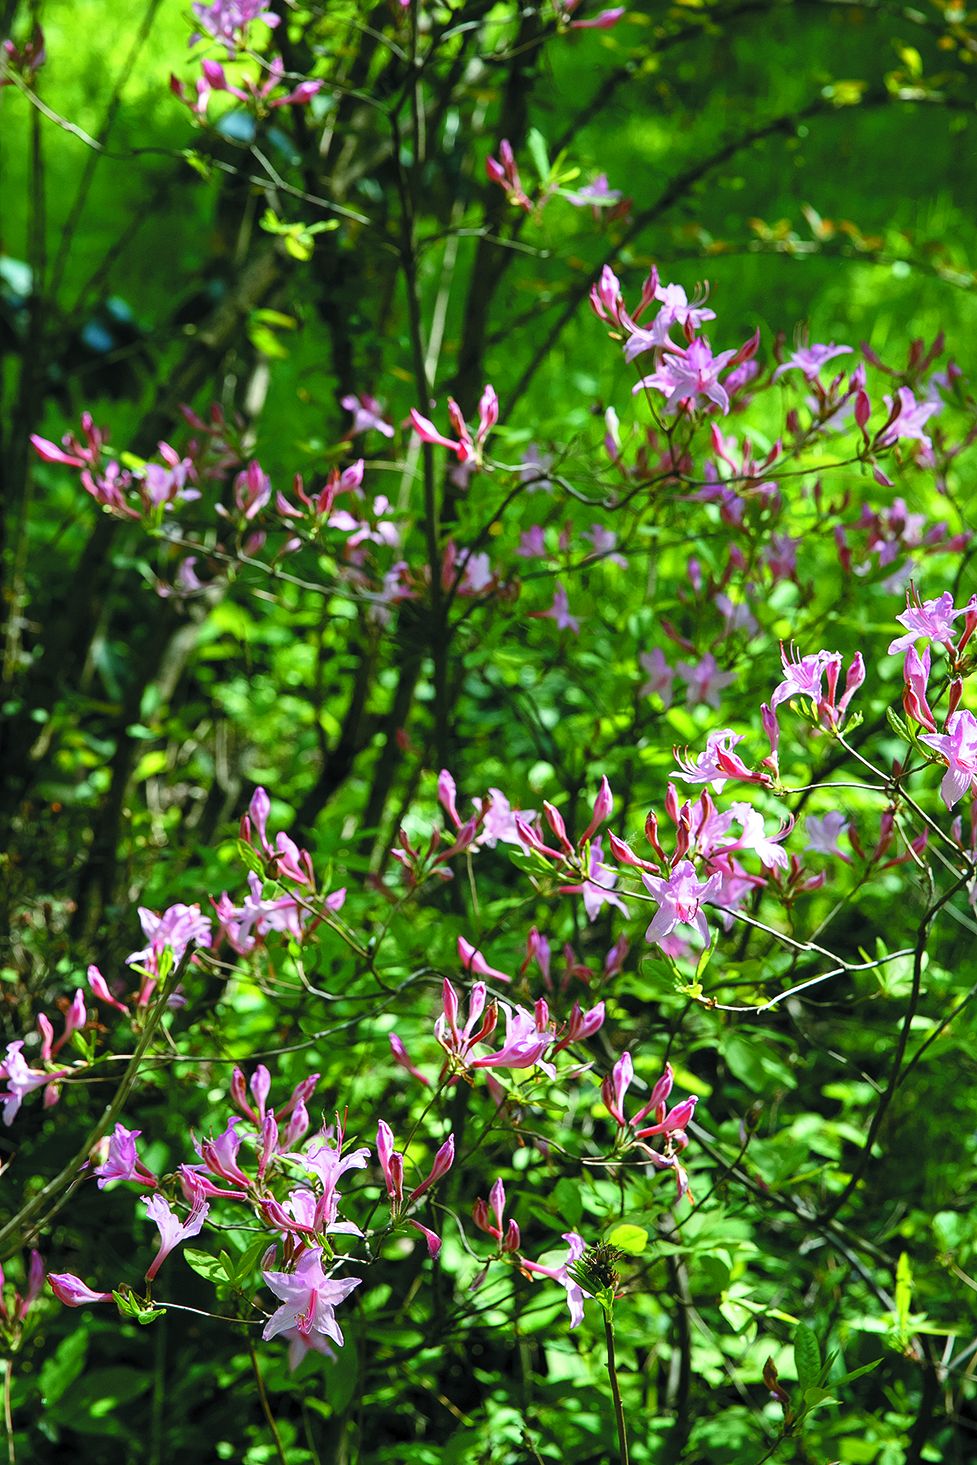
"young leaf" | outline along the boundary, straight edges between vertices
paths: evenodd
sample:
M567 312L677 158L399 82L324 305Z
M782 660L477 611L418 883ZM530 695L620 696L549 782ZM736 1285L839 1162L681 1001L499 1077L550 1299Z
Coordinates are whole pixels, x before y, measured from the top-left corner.
M799 1323L795 1330L793 1342L794 1358L799 1383L804 1391L817 1384L821 1371L821 1358L819 1345L814 1331L805 1323Z

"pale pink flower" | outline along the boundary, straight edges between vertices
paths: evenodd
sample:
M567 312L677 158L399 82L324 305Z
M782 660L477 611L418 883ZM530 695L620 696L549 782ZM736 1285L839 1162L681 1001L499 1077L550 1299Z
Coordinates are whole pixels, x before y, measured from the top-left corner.
M650 944L660 944L662 938L669 935L678 924L689 924L694 926L708 947L711 939L702 904L716 894L721 883L719 875L712 875L705 881L700 881L690 860L681 860L667 879L643 873L642 880L647 890L658 903L659 908L644 935Z
M907 650L919 639L924 638L944 644L952 641L955 635L954 622L959 616L965 614L966 608L955 609L951 591L945 591L939 597L915 604L907 595L907 609L895 618L907 629L904 634L896 638L889 644L888 651L890 655Z
M520 1264L521 1269L525 1274L544 1276L560 1283L566 1290L571 1319L570 1325L571 1330L579 1325L584 1317L584 1299L590 1295L568 1276L568 1268L582 1257L587 1249L586 1241L578 1234L572 1232L563 1234L563 1239L568 1245L568 1254L565 1262L559 1268L523 1259Z
M120 1123L116 1123L110 1142L106 1159L93 1173L98 1176L98 1188L102 1190L109 1181L116 1180L134 1181L141 1185L154 1189L158 1183L156 1177L138 1159L135 1141L142 1131L129 1131Z
M727 350L714 357L706 337L698 337L685 348L669 345L663 351L661 360L655 372L639 381L631 391L636 394L648 387L660 392L666 396L665 411L692 410L701 402L715 404L725 415L729 410L729 396L719 380L720 373L737 354L734 350Z
M830 811L823 816L808 815L804 823L810 839L804 850L839 858L850 864L850 858L839 849L837 842L840 836L848 830L848 821L844 813L837 811Z
M385 438L393 438L395 428L383 417L381 404L373 397L367 394L348 394L341 399L341 406L353 414L353 421L345 437L351 438L372 430L379 431Z
M557 583L552 604L546 611L529 612L530 616L534 618L546 618L553 619L559 630L568 630L575 634L579 634L580 628L580 620L569 613L569 605L567 591L561 583Z
M694 665L679 661L676 667L677 674L687 685L687 701L690 706L705 704L719 710L720 704L720 693L737 679L734 673L721 671L713 654L709 651Z
M325 1275L322 1265L323 1251L314 1246L303 1253L292 1273L266 1271L262 1273L267 1286L283 1304L269 1319L261 1335L266 1341L281 1334L289 1334L295 1329L305 1346L316 1346L316 1335L325 1336L341 1347L344 1342L343 1333L335 1317L335 1309L362 1282L360 1278L334 1279Z
M157 1193L143 1198L147 1213L159 1229L161 1241L156 1255L146 1273L146 1281L152 1281L166 1258L176 1246L185 1240L199 1234L209 1213L209 1206L200 1192L193 1202L186 1220L182 1222L174 1213L165 1199Z
M655 647L651 652L639 654L638 661L649 678L639 689L639 696L649 696L655 694L660 696L666 709L671 706L673 685L675 673L668 663L662 651Z
M826 362L844 354L850 354L852 348L845 345L837 345L833 342L826 345L816 344L801 346L794 351L787 361L778 367L773 374L773 380L779 379L785 372L796 369L800 370L808 381L816 380L821 368Z
M969 790L977 787L977 721L969 710L956 710L947 717L945 733L924 733L919 735L919 741L933 748L947 764L947 771L941 783L941 796L949 809Z
M76 1307L93 1303L113 1302L112 1292L101 1292L95 1291L73 1274L48 1274L47 1281L55 1295L67 1307Z

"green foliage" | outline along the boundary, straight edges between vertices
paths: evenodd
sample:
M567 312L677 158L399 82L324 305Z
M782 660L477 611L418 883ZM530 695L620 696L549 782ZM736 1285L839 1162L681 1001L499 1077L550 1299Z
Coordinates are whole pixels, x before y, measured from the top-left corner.
M50 1060L52 1108L32 1091L2 1137L10 1191L3 1349L18 1460L321 1462L603 1462L616 1440L601 1313L590 1303L572 1333L561 1282L519 1265L566 1263L565 1231L618 1251L619 1288L606 1289L634 1465L751 1465L762 1458L907 1463L971 1458L975 1136L972 860L937 793L945 765L903 707L901 657L886 657L907 578L966 603L972 568L971 387L945 381L935 468L907 440L870 458L861 439L785 427L785 409L810 415L799 373L768 383L800 322L814 341L869 342L873 433L898 385L932 386L906 349L948 327L948 353L973 374L975 220L960 168L974 147L972 26L954 6L641 4L610 30L577 30L555 5L280 6L280 27L254 26L243 62L205 39L188 52L186 6L152 6L143 21L94 1L44 0L46 66L1 90L5 211L0 270L4 652L0 989L5 1037L39 1062L38 1014L55 1026L81 986L89 1017ZM554 802L576 840L604 772L616 794L612 828L643 859L680 752L728 725L754 771L766 751L756 711L781 676L777 642L864 652L869 674L840 742L805 698L783 703L779 777L714 791L717 807L748 799L770 834L784 820L809 885L789 887L764 866L727 931L710 911L711 944L664 951L641 939L655 907L617 866L628 915L605 906L593 920L552 858L506 842L438 861L458 834L434 792L441 767L455 775L460 820L493 788L527 811ZM261 1275L295 1263L260 1212L214 1198L209 1229L179 1247L147 1291L155 1234L125 1181L100 1192L80 1165L104 1161L103 1119L114 1094L162 1191L185 1218L176 1171L227 1124L231 1073L262 1063L280 1112L294 1086L318 1072L312 1130L348 1115L348 1147L374 1146L381 1117L406 1151L407 1185L421 1183L450 1129L459 1159L414 1212L443 1238L438 1258L390 1209L377 1158L344 1179L344 1210L367 1235L319 1235L331 1267L359 1267L364 1282L339 1311L345 1345L288 1363L283 1339L260 1340L275 1303ZM606 261L632 304L652 262L668 282L709 276L717 352L760 330L765 390L715 422L758 458L783 441L775 468L715 474L743 491L732 510L707 495L708 425L669 422L584 303ZM603 1001L604 1026L559 1057L557 1082L532 1067L438 1081L445 1055L431 1033L444 977L467 989L459 937L512 980L488 979L495 997L527 1005L545 994L555 1023ZM317 881L300 896L315 931L203 951L179 975L183 1005L156 1006L173 954L143 955L137 907L289 900L296 888L242 816L257 785L271 790L269 825L310 851ZM29 433L60 441L85 409L108 427L116 461L140 479L164 442L193 457L200 499L146 508L139 523L97 508L64 465L26 458ZM685 1151L694 1207L611 1117L600 1083L627 1049L643 1103L666 1063L699 1106ZM325 83L305 106L251 106L216 88L202 123L167 88L174 71L192 99L202 56L258 87L280 54L287 80ZM407 425L412 406L450 436L449 392L473 430L484 381L497 385L503 414L470 475L445 448L423 449ZM644 690L652 650L675 662L714 654L731 679L720 704ZM35 1243L51 1271L76 1273L116 1302L69 1312L46 1291L17 1319ZM470 1215L499 1178L522 1239L506 1251ZM805 818L836 813L856 832L839 858L805 847ZM377 395L393 436L351 429L347 394ZM529 207L484 176L509 139ZM249 514L237 474L256 460L271 482L269 504ZM364 497L317 498L363 451ZM124 1018L83 987L91 961L131 1009ZM572 196L602 173L624 200L576 208ZM580 636L545 614L564 584ZM489 581L470 591L458 565L485 553ZM532 927L550 940L552 973L526 955ZM771 546L794 543L798 572L773 574ZM3 13L22 45L38 7ZM430 1086L391 1062L393 1033ZM241 1162L253 1172L261 1143L245 1121ZM182 594L178 573L190 553L203 589ZM621 454L606 451L607 407L620 420ZM150 1020L160 1023L136 1071L128 1063ZM859 516L890 514L873 549ZM840 565L836 526L854 548L855 572ZM626 933L631 949L608 974L607 951ZM329 519L354 512L360 545ZM311 1181L292 1159L275 1183ZM872 854L890 813L892 845Z

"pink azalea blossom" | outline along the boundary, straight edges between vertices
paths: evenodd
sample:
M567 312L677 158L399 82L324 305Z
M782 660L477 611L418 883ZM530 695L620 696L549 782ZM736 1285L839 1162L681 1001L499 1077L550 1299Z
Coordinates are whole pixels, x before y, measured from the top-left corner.
M382 414L382 408L377 399L367 394L352 395L348 394L341 399L341 406L353 415L353 421L346 435L348 439L370 431L377 431L387 438L394 438L394 428Z
M725 415L729 410L729 396L719 380L720 372L738 355L734 350L728 350L714 356L706 338L698 337L685 348L669 345L664 349L661 360L655 372L644 378L632 389L633 394L649 388L666 395L665 411L693 410L701 402L714 404Z
M146 1273L146 1281L152 1281L166 1258L178 1244L199 1234L209 1213L209 1206L200 1193L194 1200L186 1220L181 1222L164 1198L157 1193L143 1198L147 1213L159 1229L161 1241L158 1251Z
M883 399L889 411L889 419L877 435L875 442L876 447L887 447L904 440L919 442L924 455L928 457L932 455L932 442L924 431L925 424L932 415L940 410L940 403L936 401L917 402L910 388L902 386L897 389L896 398L886 395Z
M499 415L498 397L493 387L487 384L484 388L478 407L479 424L474 438L456 402L449 395L448 402L449 416L458 435L456 439L449 438L440 433L433 423L413 408L410 412L410 419L415 432L424 442L447 447L453 451L462 465L470 464L482 466L484 444L490 430L497 423Z
M31 1069L21 1051L24 1045L23 1040L15 1040L7 1045L5 1058L0 1063L0 1078L6 1082L6 1090L0 1092L0 1099L3 1103L2 1117L4 1125L10 1125L18 1113L25 1096L36 1088L45 1087L45 1104L49 1104L48 1093L57 1093L56 1080L64 1076L69 1070L63 1068L54 1072ZM48 1085L56 1085L49 1089Z
M224 44L229 55L233 55L236 49L246 44L248 28L254 22L262 22L273 29L280 23L280 16L266 8L265 0L211 0L211 4L203 0L193 0L191 8L203 31ZM201 38L199 34L190 37L190 45L194 44Z
M146 1168L138 1158L135 1141L142 1131L129 1131L120 1123L116 1123L110 1142L106 1159L93 1173L98 1176L98 1188L102 1190L109 1181L116 1180L134 1181L141 1185L154 1189L158 1183L156 1176Z
M47 1281L55 1295L67 1307L78 1307L88 1304L110 1302L114 1301L112 1292L99 1292L92 1289L74 1274L48 1274Z
M518 846L521 842L516 825L516 817L529 821L535 818L535 810L513 810L506 796L498 788L490 787L488 791L489 798L473 800L474 806L481 817L480 830L474 842L479 847L495 848L499 842Z
M705 881L700 881L690 860L681 860L667 879L643 873L641 878L647 890L658 903L659 908L644 935L650 944L660 944L663 937L668 936L678 924L694 925L707 947L712 940L701 904L716 895L721 883L719 875L712 875Z
M335 1309L362 1282L360 1278L334 1278L325 1276L322 1265L323 1251L318 1246L304 1251L293 1272L263 1271L265 1283L282 1304L269 1319L261 1335L266 1341L281 1334L289 1334L294 1329L304 1344L315 1348L317 1335L329 1338L338 1346L343 1346L344 1336L335 1316Z
M769 775L751 771L739 756L733 750L737 744L743 741L743 735L737 734L730 729L721 729L707 735L706 748L694 759L673 749L678 766L671 775L689 783L710 783L716 793L721 792L727 780L732 779L746 782L769 783Z
M524 1069L539 1065L545 1070L548 1066L541 1062L544 1053L554 1040L554 1036L540 1021L540 1008L545 1009L545 1003L537 1003L535 1012L531 1013L520 1007L511 1008L505 1003L498 1004L505 1021L505 1038L502 1048L496 1052L478 1057L470 1061L468 1066L472 1068L484 1068L505 1067L515 1069Z
M388 1038L392 1056L395 1062L426 1086L430 1086L430 1080L413 1064L408 1055L404 1044L397 1034L389 1033Z
M489 180L503 188L510 203L528 212L532 212L532 204L523 187L511 145L507 139L502 139L499 146L499 160L490 156L486 160L485 171Z
M562 190L562 196L575 207L593 207L595 211L618 203L623 196L621 191L610 189L606 174L601 173L589 184L577 190Z
M977 721L969 710L956 710L947 719L945 733L924 733L919 735L919 741L933 748L947 764L947 771L941 783L941 795L948 808L952 808L967 791L977 788Z
M570 1326L571 1330L577 1327L584 1317L584 1299L590 1295L568 1276L568 1268L582 1257L587 1249L586 1241L578 1234L571 1232L563 1234L563 1240L568 1244L568 1252L566 1260L561 1266L555 1267L523 1259L520 1263L521 1270L526 1274L532 1276L543 1276L559 1282L565 1289L571 1318Z
M846 345L837 345L833 342L828 344L815 344L798 347L785 362L777 368L773 374L773 379L777 381L785 372L796 369L800 370L809 382L816 381L821 368L826 362L844 354L851 354L852 348Z
M838 848L837 840L848 830L848 820L842 811L830 811L823 816L807 815L805 825L809 838L805 850L839 858L850 864L850 858Z
M906 650L918 640L924 638L944 644L952 642L956 633L953 624L967 609L955 609L952 593L946 590L937 598L915 603L907 595L907 609L895 618L906 628L905 633L891 641L887 650L890 655Z
M638 659L641 666L649 678L639 689L639 696L649 696L655 694L660 696L666 709L671 706L673 685L675 673L668 663L662 651L656 647L649 653L640 653Z
M191 944L207 947L211 945L211 922L208 917L202 916L198 905L189 906L177 903L159 915L146 908L137 908L143 931L149 942L147 946L126 958L126 964L143 966L154 975L158 974L160 958L167 947L171 952L174 965L178 965Z
M455 1143L454 1134L450 1134L437 1151L429 1173L423 1181L413 1190L408 1198L408 1204L413 1203L433 1185L447 1174L453 1165L455 1153Z
M561 583L557 583L552 604L547 610L530 612L530 616L534 618L548 618L554 620L558 629L571 631L575 636L580 630L580 620L569 613L569 605L567 591Z
M506 1199L503 1181L499 1178L494 1183L489 1192L488 1202L480 1198L475 1201L472 1210L472 1216L475 1223L482 1231L496 1239L501 1253L514 1253L518 1251L521 1243L520 1228L512 1218L506 1223L504 1215Z
M625 7L614 7L599 12L597 16L589 19L571 20L569 24L571 29L598 29L605 30L613 28L623 17L626 13Z
M705 704L717 709L720 707L720 693L737 679L735 673L721 671L713 654L709 651L694 665L680 661L676 667L677 674L687 684L687 701L690 706Z
M910 646L906 651L904 663L904 676L903 705L908 717L927 729L931 733L936 733L937 728L934 716L927 699L928 681L931 663L931 655L929 647L925 647L921 657L914 646Z

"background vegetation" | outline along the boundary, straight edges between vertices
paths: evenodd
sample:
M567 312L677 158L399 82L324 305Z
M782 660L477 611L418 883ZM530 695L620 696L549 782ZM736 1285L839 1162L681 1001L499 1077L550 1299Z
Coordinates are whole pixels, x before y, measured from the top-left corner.
M535 5L268 5L278 27L256 22L231 57L171 0L124 13L98 0L0 5L0 33L14 38L0 90L3 571L2 1034L38 1062L37 1014L58 1023L92 962L124 996L127 957L144 944L137 914L246 892L238 825L257 787L272 793L272 821L313 854L318 896L346 887L346 905L305 940L216 949L179 973L187 1003L166 1011L137 1071L128 1061L140 1032L92 999L55 1107L33 1094L1 1135L8 1282L7 1424L10 1460L124 1460L604 1461L616 1436L599 1309L570 1334L563 1291L499 1258L472 1291L494 1248L468 1217L501 1175L529 1257L559 1262L567 1227L594 1243L635 1227L613 1320L634 1462L970 1460L974 1423L972 902L969 793L956 848L935 767L885 719L902 698L901 658L886 655L912 574L923 598L971 596L974 242L975 35L962 6L747 0L634 5L609 29L571 26L598 13ZM195 1267L169 1260L151 1327L107 1307L67 1312L45 1291L20 1328L9 1287L26 1288L30 1250L99 1288L142 1287L152 1228L123 1185L101 1191L72 1164L128 1074L123 1116L161 1177L225 1124L231 1071L270 1068L276 1104L317 1071L316 1125L348 1107L350 1144L372 1147L381 1116L412 1150L419 1179L450 1130L459 1159L431 1209L444 1247L433 1263L417 1233L378 1234L368 1278L344 1309L345 1348L297 1367L246 1324L263 1289L245 1231L201 1237ZM697 753L718 727L745 733L751 768L765 751L758 710L781 678L778 641L866 658L853 755L782 707L781 788L718 791L798 824L788 847L823 884L804 891L757 885L743 911L784 935L715 919L711 961L643 942L652 906L589 913L515 845L453 857L454 880L410 883L390 856L402 828L417 849L452 822L435 792L440 769L452 770L461 820L494 787L521 810L556 803L576 841L604 774L616 795L611 828L646 857L645 814L663 815L675 744ZM652 265L688 290L708 278L715 350L761 335L762 387L719 426L763 453L782 436L797 477L747 473L739 521L698 496L715 450L702 415L682 463L586 296L607 263L633 304ZM551 1084L504 1072L503 1123L482 1083L439 1089L434 1024L443 976L463 988L459 935L515 980L513 1000L607 1006L604 1026L572 1050L584 1073ZM808 411L801 376L769 374L805 338L869 346L874 433L888 394L958 362L930 462L905 443L874 478L854 423L820 437L784 417ZM58 444L88 410L129 471L204 436L216 402L224 425L199 454L201 500L131 522L100 509L71 470L30 451L31 433ZM607 1163L615 1133L598 1085L627 1049L647 1089L670 1059L678 1097L700 1096L687 1154L695 1207L647 1165ZM291 503L363 454L368 523L394 521L400 540L357 555L331 530L286 550L288 515L245 517L234 482L250 460ZM323 83L307 105L256 107L216 90L201 122L169 86L174 73L191 99L205 57L258 86L277 53L290 80ZM409 430L414 407L448 433L447 395L473 424L486 381L502 404L485 471L467 475ZM654 649L673 662L712 655L732 679L715 703L644 691ZM862 836L848 863L804 849L804 816L840 811ZM508 139L532 204L520 209L485 173ZM350 393L376 395L393 435L351 435ZM383 1182L375 1160L349 1184L365 1230ZM880 770L876 792L809 788L852 778L858 752ZM437 1103L389 1055L394 1028L437 1091ZM525 959L533 926L554 951L551 988ZM595 210L566 198L603 175L620 200ZM580 634L543 617L562 584ZM898 506L881 555L864 518ZM796 572L770 569L778 535L797 544ZM945 350L923 370L906 352L942 332ZM455 571L468 554L490 556L481 588ZM622 461L604 447L608 407L621 417ZM871 858L887 809L900 821L892 848ZM770 998L832 969L832 981L767 1008ZM34 72L22 50L40 24L47 58ZM730 625L714 599L723 592L755 618ZM203 588L176 594L190 552ZM519 552L533 525L543 529L545 555ZM857 574L839 557L836 525L849 537ZM605 958L621 936L631 945L618 971ZM900 500L926 528L899 530ZM235 1277L214 1269L226 1243Z

